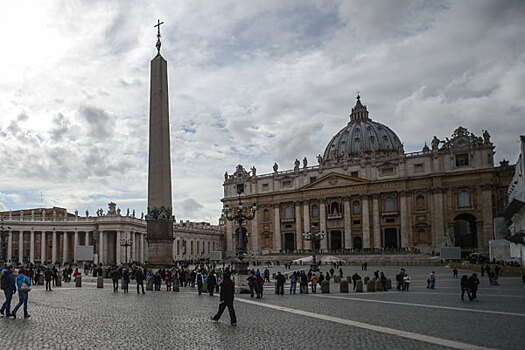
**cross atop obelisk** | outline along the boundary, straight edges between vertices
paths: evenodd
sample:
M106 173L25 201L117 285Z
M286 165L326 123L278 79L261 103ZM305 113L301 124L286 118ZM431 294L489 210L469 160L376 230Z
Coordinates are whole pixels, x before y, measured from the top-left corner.
M158 19L158 21L157 25L153 26L158 28L157 39L156 47L158 51L159 55L160 54L161 42L160 37L161 39L160 29L160 25L164 24L164 22L160 22L160 19Z

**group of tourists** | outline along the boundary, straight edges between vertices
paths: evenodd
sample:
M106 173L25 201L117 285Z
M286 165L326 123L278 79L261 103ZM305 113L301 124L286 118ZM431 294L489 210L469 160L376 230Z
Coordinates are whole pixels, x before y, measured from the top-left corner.
M464 294L467 293L467 295L470 301L478 300L477 299L477 294L478 286L480 282L477 276L477 273L473 273L470 277L467 275L463 275L460 282L461 292L461 300L464 301Z
M5 300L0 309L0 314L3 316L16 318L16 314L21 306L23 306L24 318L29 318L30 316L28 312L28 299L31 283L30 278L25 274L27 271L24 267L19 268L16 278L14 274L15 270L13 266L9 265L4 268L1 273L1 288L4 292ZM12 296L18 292L19 296L19 303L11 310Z

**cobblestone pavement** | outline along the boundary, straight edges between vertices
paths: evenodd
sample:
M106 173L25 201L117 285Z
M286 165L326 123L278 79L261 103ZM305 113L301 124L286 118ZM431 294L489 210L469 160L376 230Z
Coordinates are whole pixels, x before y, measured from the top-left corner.
M97 289L93 278L85 278L82 288L75 288L72 282L47 293L41 286L34 287L29 298L30 319L0 318L2 349L94 349L148 348L193 349L301 349L307 348L354 349L388 348L393 349L448 349L439 342L414 340L398 335L348 325L343 322L323 319L324 316L360 322L371 327L376 326L496 349L522 349L522 333L525 328L525 289L519 278L501 278L502 286L492 287L482 278L478 302L460 302L458 280L452 280L449 269L435 268L438 279L436 290L425 289L428 267L409 267L412 280L411 292L339 293L337 284L331 283L331 294L275 296L272 284L267 286L263 299L254 304L248 295L239 295L235 304L239 325L235 327L230 326L227 311L218 323L211 322L208 317L217 311L218 298L205 295L198 296L194 288L182 288L180 293L161 291L137 295L132 281L129 294L112 293L110 281L106 281L104 289ZM378 267L390 277L397 271L395 267ZM357 272L364 276L357 267L344 267L345 274ZM278 310L266 306L281 306L288 309ZM297 313L311 312L319 317ZM372 274L375 267L369 267L368 274ZM428 309L425 305L439 307ZM473 312L468 309L484 311Z

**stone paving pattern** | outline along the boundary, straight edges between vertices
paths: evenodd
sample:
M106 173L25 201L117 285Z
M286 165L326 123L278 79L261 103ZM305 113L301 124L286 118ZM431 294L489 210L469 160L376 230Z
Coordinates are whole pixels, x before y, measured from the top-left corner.
M172 349L297 349L305 348L354 349L386 348L399 349L447 349L441 346L266 308L240 302L235 303L239 326L231 327L227 311L218 323L211 322L208 317L216 312L219 298L206 295L198 296L195 289L182 287L180 293L161 291L138 295L132 281L129 294L113 293L110 281L106 280L105 289L97 289L93 279L88 277L81 288L75 288L72 282L47 293L42 286L37 286L30 292L29 305L30 319L0 318L3 349L86 349L157 348L168 347ZM328 298L327 295L291 295L278 296L273 293L273 285L268 285L262 302L402 330L501 349L522 349L522 333L525 328L525 317L479 313L464 311L422 308L414 306L385 304ZM478 302L462 302L459 298L459 281L452 279L450 269L435 268L438 280L436 289L430 290L424 288L428 267L409 267L412 283L410 292L392 292L339 294L336 284L332 283L330 297L357 298L512 312L525 314L525 288L519 278L501 278L502 286L489 287L486 279L482 279ZM377 267L392 278L398 269L393 267ZM357 271L360 275L364 275L358 267L344 267L345 275ZM372 275L375 268L370 266L366 275ZM237 298L250 298L243 295Z

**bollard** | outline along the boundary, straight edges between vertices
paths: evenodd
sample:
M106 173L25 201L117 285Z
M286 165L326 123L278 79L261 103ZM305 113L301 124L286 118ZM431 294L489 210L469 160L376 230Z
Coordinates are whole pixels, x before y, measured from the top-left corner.
M386 290L388 290L392 289L392 283L391 279L387 279L386 282Z
M361 293L363 292L363 282L362 280L358 280L356 283L356 292Z
M373 280L369 280L367 284L367 292L375 292L375 281Z
M60 270L57 275L56 284L57 287L61 287L62 285L62 273Z
M329 294L330 292L330 284L328 280L323 280L321 283L321 290L323 294Z
M38 281L37 280L38 284L39 285L44 285L44 276L43 274L39 274Z
M368 276L364 278L364 284L367 285L370 280L370 276L369 278Z
M340 282L340 293L348 293L349 291L348 287L349 285L347 281L344 280Z
M97 288L103 288L104 286L104 281L102 276L98 276L97 279Z
M173 287L172 291L175 292L179 292L180 290L180 288L179 279L175 279L173 283Z
M353 282L352 278L353 277L349 275L346 279L349 284L351 284Z
M335 275L334 278L334 282L336 283L340 283L341 281L341 277L339 275Z
M77 276L75 279L75 287L82 287L82 278L81 276Z
M146 289L146 290L151 291L153 291L153 279L151 279L147 282Z

